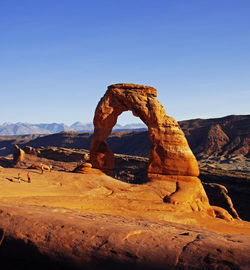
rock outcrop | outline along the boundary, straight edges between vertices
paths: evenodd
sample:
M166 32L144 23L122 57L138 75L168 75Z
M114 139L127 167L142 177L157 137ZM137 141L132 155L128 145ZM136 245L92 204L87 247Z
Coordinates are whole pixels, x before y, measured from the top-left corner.
M217 207L215 212L210 205L206 194L200 180L196 177L200 174L198 164L191 150L183 133L175 119L167 115L161 103L156 99L157 93L156 89L152 87L134 84L115 84L110 86L96 108L94 119L94 140L91 142L90 155L91 162L94 168L100 169L111 174L114 168L114 154L108 146L106 141L117 121L118 116L123 112L128 110L132 111L133 115L139 117L148 127L149 136L151 144L148 166L147 170L149 182L157 182L162 192L164 202L174 204L181 204L188 211L204 211L211 216L215 215L230 220L231 216L224 213L225 211Z
M250 115L231 115L224 117L220 118L204 119L200 119L188 120L179 122L180 126L185 134L191 148L193 152L198 160L203 159L207 155L217 157L223 156L229 158L233 155L242 155L249 158L250 140L249 136L250 132Z
M199 176L199 170L197 162L191 150L183 133L175 119L166 115L165 110L160 102L156 99L157 93L156 89L152 87L134 84L115 84L110 86L98 105L95 112L94 123L95 128L94 133L94 139L91 144L91 161L94 167L111 171L114 167L114 156L107 144L106 141L117 121L118 116L123 112L130 110L135 116L139 117L148 127L151 145L148 168L148 172L152 174L178 175L193 176Z
M96 174L101 175L105 173L103 173L99 170L98 169L94 169L92 168L92 164L87 162L86 162L84 163L83 163L77 166L77 167L72 171L76 173L89 174Z
M25 152L20 148L16 145L15 145L13 157L13 164L15 165L23 161L25 156Z
M43 171L44 170L50 171L50 167L48 165L36 163L34 164L33 164L27 168L29 169L42 170L43 167Z
M225 209L231 214L233 218L237 219L241 219L240 218L237 212L234 208L231 198L228 195L228 191L225 186L215 183L203 183L204 188L209 198L209 201L211 205L217 206L221 207Z
M24 152L27 154L31 154L36 155L40 154L40 151L39 150L34 148L30 146L25 146L24 148Z
M230 159L232 155L242 155L246 158L250 158L250 136L250 115L231 115L222 118L204 119L199 119L187 120L178 122L187 139L189 145L192 151L198 160L204 159L206 155L217 157L223 156ZM92 138L92 133L64 132L50 135L38 135L6 136L0 137L1 148L0 149L0 155L5 156L13 154L13 147L16 144L23 149L25 145L29 145L33 147L48 147L50 146L74 149L89 149ZM122 154L148 157L149 155L150 142L148 136L147 131L140 131L142 132L137 131L113 132L108 139L108 143L113 152ZM216 125L220 131L216 133ZM139 145L135 149L134 145ZM228 137L229 139L228 143L226 143ZM210 149L208 146L214 146ZM217 149L216 145L220 146Z

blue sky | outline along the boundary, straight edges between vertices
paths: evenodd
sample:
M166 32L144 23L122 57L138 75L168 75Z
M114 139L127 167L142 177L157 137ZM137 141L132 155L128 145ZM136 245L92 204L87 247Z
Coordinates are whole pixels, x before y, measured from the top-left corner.
M92 122L95 108L99 100L104 94L108 85L121 82L134 83L155 86L158 91L158 99L165 107L167 114L179 120L195 118L204 118L219 117L231 114L250 114L250 0L242 0L111 0L0 0L0 122L25 122L38 123L61 122L71 124L76 121ZM128 112L118 117L121 124L141 121Z

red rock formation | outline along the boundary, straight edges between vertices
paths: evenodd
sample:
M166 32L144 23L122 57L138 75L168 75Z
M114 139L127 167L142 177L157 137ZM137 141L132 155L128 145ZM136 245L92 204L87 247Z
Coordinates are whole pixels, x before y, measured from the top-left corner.
M167 116L162 104L156 99L157 93L155 88L147 86L132 84L116 84L110 86L96 108L94 120L94 139L91 143L90 157L93 167L110 173L114 168L114 155L108 146L106 141L117 121L118 116L123 112L128 110L132 111L133 115L137 116L148 126L149 136L151 143L148 167L148 179L163 188L161 191L165 193L163 197L165 202L184 205L185 209L191 209L194 211L204 211L212 216L216 215L230 220L231 215L227 216L222 210L216 209L215 213L209 203L207 196L200 181L197 177L199 174L199 170L197 162L191 150L183 133L175 119ZM163 186L161 183L163 179Z
M194 154L201 160L205 155L214 156L224 156L229 158L233 155L242 155L249 158L250 140L249 136L250 132L250 115L230 115L222 118L202 119L187 120L179 122L179 124L186 136L189 144Z
M223 146L225 146L230 140L226 134L223 131L220 125L218 124L211 126L208 132L208 135L207 140L204 147L204 152L208 154L217 153L221 153L222 151Z
M15 165L18 164L18 163L23 161L25 156L25 152L20 148L16 145L15 146L13 157L13 162Z
M207 194L208 195L210 204L214 206L218 206L223 208L227 210L233 218L237 219L241 219L240 218L237 212L234 208L233 203L231 199L228 195L228 191L225 186L215 183L203 183L203 185Z
M31 154L35 155L40 154L39 150L37 150L34 148L29 146L25 146L24 148L24 152L27 154Z
M81 164L74 169L73 172L85 174L92 174L103 175L104 173L100 170L92 168L92 164L87 162L86 162L82 164Z
M116 84L109 86L104 96L100 101L95 111L94 124L95 128L94 135L94 139L91 144L91 160L93 167L101 169L110 170L114 169L114 159L113 154L106 143L106 139L110 134L117 121L118 116L123 112L128 110L132 111L133 115L138 116L148 127L149 133L149 137L152 143L149 157L148 172L152 174L180 175L191 176L199 176L199 170L197 162L189 146L185 137L176 120L166 115L165 110L160 102L156 99L157 93L155 88L147 86L132 84Z
M42 168L45 170L50 171L50 167L47 165L39 163L34 163L36 164L33 164L27 168L30 169L42 170Z

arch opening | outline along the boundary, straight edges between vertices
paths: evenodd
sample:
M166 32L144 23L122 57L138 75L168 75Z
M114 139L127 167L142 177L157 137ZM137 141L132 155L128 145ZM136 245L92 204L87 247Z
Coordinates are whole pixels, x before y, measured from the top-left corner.
M150 145L151 143L148 136L148 128L143 122L140 118L133 115L132 111L128 110L123 112L118 116L117 123L113 128L111 133L107 139L107 143L111 150L114 154L114 163L113 176L117 179L129 183L140 184L144 183L148 181L147 177L147 173L148 159L150 151ZM131 123L132 120L135 123Z
M118 117L117 122L113 129L113 132L118 130L125 131L132 129L137 130L148 130L148 128L146 124L141 120L139 116L134 116L131 110L126 110L128 111L123 111Z

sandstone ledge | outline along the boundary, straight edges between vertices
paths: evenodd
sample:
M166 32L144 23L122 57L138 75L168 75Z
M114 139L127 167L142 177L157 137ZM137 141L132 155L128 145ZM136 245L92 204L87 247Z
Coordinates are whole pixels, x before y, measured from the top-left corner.
M0 249L1 264L11 269L14 259L18 259L18 263L28 269L43 269L39 267L50 267L53 263L58 266L56 269L78 269L179 269L249 269L250 235L234 235L220 234L202 229L195 226L183 225L164 221L158 222L141 218L134 218L91 213L87 211L82 212L66 209L29 206L20 206L8 205L0 203L0 232L3 239ZM43 258L47 258L47 265L46 265ZM17 249L16 244L23 249ZM6 258L10 260L8 264Z

